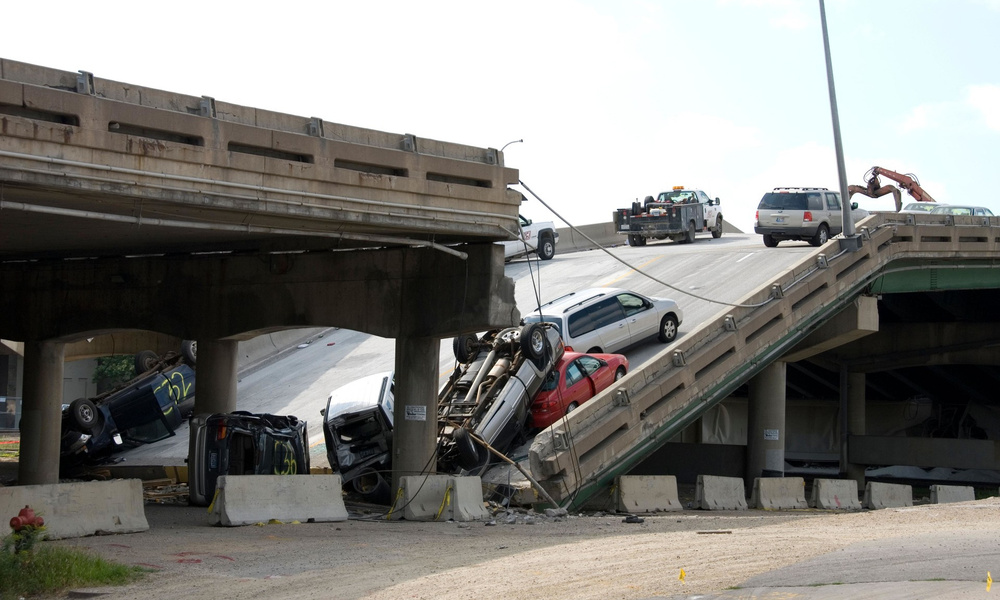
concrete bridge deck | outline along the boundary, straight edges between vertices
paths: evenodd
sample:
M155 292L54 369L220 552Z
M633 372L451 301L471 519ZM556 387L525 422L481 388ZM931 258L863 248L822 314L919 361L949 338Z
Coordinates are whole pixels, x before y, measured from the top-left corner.
M521 196L506 187L518 181L517 170L503 167L503 154L492 148L482 148L345 125L315 117L307 118L107 80L86 72L72 73L0 58L0 183L3 187L0 253L1 259L264 249L270 251L453 243L513 239Z

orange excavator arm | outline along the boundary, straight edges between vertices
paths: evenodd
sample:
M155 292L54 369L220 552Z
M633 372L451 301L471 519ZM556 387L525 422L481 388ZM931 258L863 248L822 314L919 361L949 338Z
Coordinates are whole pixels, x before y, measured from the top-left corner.
M897 211L902 210L901 191L896 186L890 185L882 186L878 176L884 176L898 183L900 187L908 192L916 201L929 202L936 202L921 186L914 174L901 174L891 170L875 166L866 173L865 178L866 186L850 185L847 190L852 197L857 192L873 198L880 197L890 193L894 196Z

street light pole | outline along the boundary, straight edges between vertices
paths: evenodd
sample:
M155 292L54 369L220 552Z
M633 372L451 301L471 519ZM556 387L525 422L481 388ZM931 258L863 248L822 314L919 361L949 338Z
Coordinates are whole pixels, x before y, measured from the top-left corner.
M819 4L829 92L839 182L842 205L843 236L849 241L841 246L856 252L860 248L860 243L856 234L851 212L850 199L847 181L835 89L834 84L832 63L825 12L824 0L819 0Z

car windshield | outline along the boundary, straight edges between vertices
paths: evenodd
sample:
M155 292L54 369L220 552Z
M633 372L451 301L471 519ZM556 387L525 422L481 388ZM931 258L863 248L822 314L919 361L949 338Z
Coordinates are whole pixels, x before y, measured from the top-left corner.
M974 210L970 207L948 206L935 207L931 212L933 214L947 214L963 216L964 215L972 215Z
M547 375L539 391L552 391L557 389L560 377L559 369L552 369Z
M656 202L665 203L696 203L698 200L694 191L686 190L676 190L668 192L664 192L659 195Z
M806 210L808 206L807 194L803 193L789 193L771 192L765 194L761 200L758 209Z
M931 203L917 202L915 203L911 203L905 206L903 210L908 211L916 211L929 212L933 211L937 206Z

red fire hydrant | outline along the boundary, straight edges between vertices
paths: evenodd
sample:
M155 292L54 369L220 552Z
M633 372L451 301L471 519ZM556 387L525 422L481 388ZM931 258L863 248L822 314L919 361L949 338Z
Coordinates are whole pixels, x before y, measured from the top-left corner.
M27 527L38 528L44 526L44 520L41 516L37 516L31 507L26 505L17 515L10 520L10 527L18 534Z

